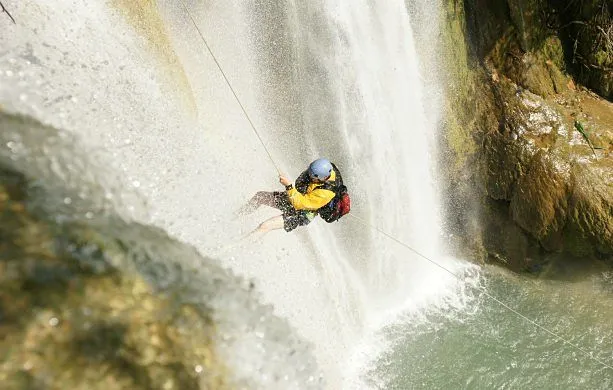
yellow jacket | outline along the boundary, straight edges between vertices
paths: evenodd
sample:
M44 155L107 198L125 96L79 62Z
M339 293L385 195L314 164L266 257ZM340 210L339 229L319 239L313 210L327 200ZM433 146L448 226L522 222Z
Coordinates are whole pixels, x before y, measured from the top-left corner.
M310 183L305 193L303 194L293 187L287 191L290 202L296 210L316 211L326 205L334 198L335 194L333 191L317 188L323 185L320 183ZM335 181L336 177L336 174L333 170L328 181Z

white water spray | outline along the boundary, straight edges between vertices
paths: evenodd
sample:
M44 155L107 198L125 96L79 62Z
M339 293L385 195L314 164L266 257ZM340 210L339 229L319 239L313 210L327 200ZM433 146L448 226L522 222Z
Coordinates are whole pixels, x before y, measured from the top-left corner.
M189 15L178 1L159 1L164 30L190 88L169 77L149 42L160 37L145 35L123 20L120 12L96 1L80 4L65 0L52 5L31 0L15 7L15 16L22 15L20 36L2 36L2 44L24 55L15 62L24 65L23 75L3 72L2 104L81 135L95 147L108 150L108 159L148 201L150 216L144 220L158 225L207 254L277 212L263 209L247 220L231 221L231 213L256 191L279 188L274 169L191 22L190 14L204 35L278 165L295 178L314 157L327 156L339 165L353 198L353 213L438 261L440 218L431 150L437 124L426 111L409 17L402 0L373 3L368 1L287 2L263 1L254 4L241 1L186 2ZM449 277L396 243L347 217L331 226L320 220L291 234L275 231L251 246L239 246L223 253L223 262L238 273L254 279L265 300L274 305L276 314L288 319L301 335L314 343L320 364L332 388L353 385L362 367L386 344L377 331L403 312L432 305L455 288ZM356 346L367 353L356 358ZM62 16L74 14L77 24ZM192 101L195 111L184 100Z
M407 11L402 1L387 2L374 5L367 1L292 3L283 7L266 3L254 16L256 22L250 35L257 54L262 98L260 118L264 122L257 130L267 134L269 148L274 151L277 160L299 172L304 163L317 156L328 156L340 166L354 199L354 213L441 263L440 219L432 151L436 136L438 113L436 107L429 107L427 119L418 61ZM451 292L457 283L453 278L374 230L366 229L347 217L340 227L316 223L306 230L313 253L309 255L318 267L312 283L326 292L322 300L306 301L271 299L302 330L309 321L291 309L295 304L326 317L323 335L316 327L305 334L318 345L322 365L329 368L334 360L347 360L360 340L378 340L372 334L403 311L420 308ZM273 270L256 277L264 280L277 279ZM348 368L334 367L328 370L329 375ZM314 291L300 290L312 297Z

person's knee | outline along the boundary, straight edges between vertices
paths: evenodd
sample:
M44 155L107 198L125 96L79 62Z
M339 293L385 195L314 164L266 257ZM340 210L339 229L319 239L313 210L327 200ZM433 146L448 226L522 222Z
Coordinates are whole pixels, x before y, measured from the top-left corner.
M280 216L276 217L274 217L260 224L258 228L259 231L268 231L283 228L284 224L283 218Z
M266 230L263 226L263 224L261 224L253 231L256 233L262 233L266 232Z
M260 223L256 230L262 232L264 232L270 230L269 227L269 225L266 220L265 222Z

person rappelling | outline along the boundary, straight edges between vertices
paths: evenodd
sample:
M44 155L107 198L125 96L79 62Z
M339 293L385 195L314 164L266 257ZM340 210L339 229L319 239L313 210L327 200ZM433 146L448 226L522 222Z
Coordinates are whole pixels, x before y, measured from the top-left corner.
M279 182L285 186L285 191L257 192L246 205L241 208L238 213L242 215L253 213L260 205L266 205L281 210L282 214L271 218L261 223L253 233L263 233L282 228L288 233L298 227L307 225L318 215L328 223L337 221L350 211L350 199L338 168L326 158L319 158L311 163L307 169L299 175L294 185L289 178L283 175L279 175Z

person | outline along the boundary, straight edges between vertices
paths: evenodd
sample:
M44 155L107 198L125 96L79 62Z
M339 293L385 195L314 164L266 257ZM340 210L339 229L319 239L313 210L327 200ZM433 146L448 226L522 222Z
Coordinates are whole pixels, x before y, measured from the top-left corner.
M308 225L315 217L320 209L332 201L335 196L335 192L327 188L337 180L341 181L340 174L332 163L327 158L320 158L313 161L305 171L301 173L294 184L285 175L279 175L279 182L285 186L285 191L279 191L267 192L263 191L257 192L238 213L243 215L253 212L261 205L266 205L281 210L282 214L271 218L261 223L253 233L259 232L263 233L282 228L288 233L299 226Z

